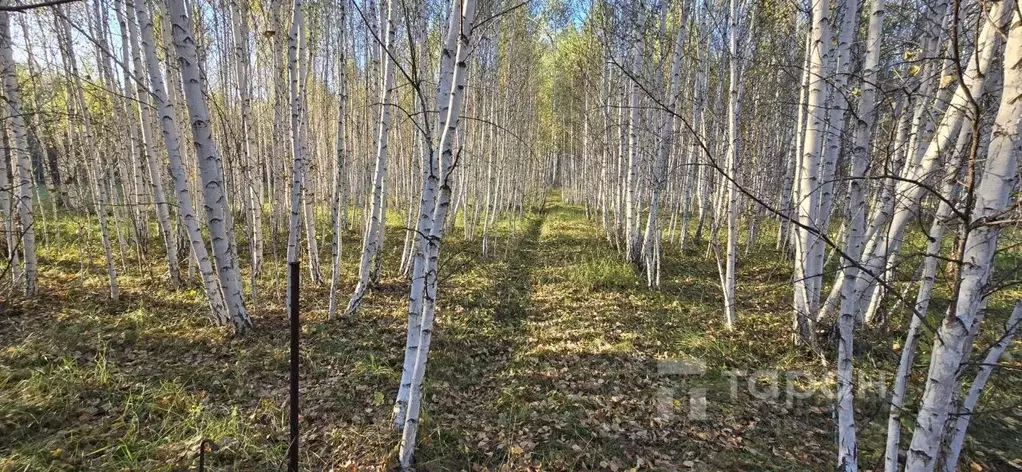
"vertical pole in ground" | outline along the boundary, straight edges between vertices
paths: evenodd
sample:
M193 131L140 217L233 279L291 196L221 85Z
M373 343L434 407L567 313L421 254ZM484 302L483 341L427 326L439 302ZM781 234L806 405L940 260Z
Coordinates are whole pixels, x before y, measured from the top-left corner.
M289 262L289 288L288 293L290 324L290 375L289 379L290 387L290 438L288 450L288 472L298 472L299 456L299 429L298 425L299 407L299 334L300 330L299 317L299 262Z

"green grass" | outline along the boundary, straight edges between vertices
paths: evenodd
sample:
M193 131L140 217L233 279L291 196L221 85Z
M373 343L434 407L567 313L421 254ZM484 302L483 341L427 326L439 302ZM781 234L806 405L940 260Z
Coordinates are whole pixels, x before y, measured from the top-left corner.
M826 369L813 355L790 345L791 264L772 249L775 229L765 224L756 247L740 259L737 292L740 323L733 333L723 327L719 278L703 244L692 244L685 253L665 242L662 288L647 290L644 276L626 263L581 209L550 199L545 211L495 225L490 258L482 256L480 241L464 241L460 226L449 233L441 258L442 283L416 458L419 470L625 469L770 470L826 470L834 467L833 423L828 400L820 396L791 403L762 401L742 390L732 398L732 372L771 369L807 372L799 388L833 386ZM182 470L195 467L198 442L207 437L220 446L211 456L212 470L281 470L287 438L287 323L283 305L285 272L267 242L267 263L259 283L260 303L250 306L256 332L237 339L211 324L196 279L177 292L166 287L155 227L144 264L129 250L119 262L121 301L107 301L105 273L93 219L62 214L40 252L40 298L8 301L0 318L0 470ZM389 214L384 278L356 317L326 320L328 288L303 279L302 423L303 465L311 470L383 469L394 464L398 436L388 426L402 362L408 283L397 271L403 237L403 215ZM1022 455L1018 434L1019 354L1016 348L1007 367L996 372L981 409L1001 412L975 418L966 456L989 469ZM882 450L886 413L882 402L863 395L857 404L863 469L876 468ZM855 360L867 374L893 371L905 317L895 310L888 332L860 334L877 346ZM688 377L658 375L657 363L673 358L705 361L706 374ZM342 301L354 283L360 236L346 233ZM688 419L688 390L707 390L708 419ZM1006 305L1001 299L991 304L988 327L1004 319ZM925 352L912 384L916 396L925 372ZM323 239L321 260L328 271L329 243ZM998 261L1007 275L1015 260Z
M571 282L590 291L608 289L614 290L625 289L634 286L638 283L634 268L628 263L604 259L589 259L576 264L568 271L568 277Z

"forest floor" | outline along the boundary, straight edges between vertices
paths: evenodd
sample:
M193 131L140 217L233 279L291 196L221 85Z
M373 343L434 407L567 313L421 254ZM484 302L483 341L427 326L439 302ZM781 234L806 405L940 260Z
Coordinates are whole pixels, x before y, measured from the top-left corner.
M423 417L416 457L419 470L676 470L833 470L835 452L831 401L825 393L834 385L819 357L790 347L790 265L766 237L741 260L737 293L740 324L734 332L724 330L717 267L700 243L684 254L665 241L662 288L647 290L644 277L628 266L581 209L552 198L545 211L502 224L491 257L481 256L479 241L463 242L458 228L444 245L439 312L427 375ZM116 303L107 300L103 266L99 251L75 239L83 220L69 218L57 232L65 239L43 244L40 279L43 296L31 301L8 300L0 317L0 470L194 470L199 442L206 437L217 444L209 470L282 471L287 434L288 341L283 266L268 263L260 280L260 302L251 309L257 329L238 339L211 325L198 286L172 291L159 275L159 262L132 267L120 277L122 296ZM403 353L407 283L397 272L402 234L396 225L389 229L386 275L357 316L327 320L328 287L303 280L302 463L309 470L380 470L394 465L398 434L389 427ZM1006 470L1022 456L1019 361L1008 360L1010 366L995 376L983 405L998 415L976 415L965 459L973 470ZM863 470L879 469L887 416L882 397L864 390L857 398ZM896 332L859 355L863 387L888 380L897 359ZM358 235L348 234L345 261L345 296L353 284ZM924 358L913 381L921 385Z

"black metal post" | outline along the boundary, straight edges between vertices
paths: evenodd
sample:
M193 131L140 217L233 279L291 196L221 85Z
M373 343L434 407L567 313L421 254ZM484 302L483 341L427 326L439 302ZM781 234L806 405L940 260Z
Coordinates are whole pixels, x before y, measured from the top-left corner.
M203 439L205 440L200 441L199 451L199 455L198 472L205 472L205 451L207 440Z
M299 317L299 262L289 262L289 291L288 295L290 322L290 374L289 378L290 388L290 440L288 450L288 472L299 472L299 427L298 423L299 409L299 337L300 330Z

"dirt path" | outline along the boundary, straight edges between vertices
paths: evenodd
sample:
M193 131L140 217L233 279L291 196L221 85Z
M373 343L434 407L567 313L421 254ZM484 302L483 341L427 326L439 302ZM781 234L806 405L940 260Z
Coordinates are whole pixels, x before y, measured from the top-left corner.
M687 265L678 260L667 261L671 275L662 291L647 290L633 268L624 263L581 209L553 200L544 215L531 219L501 269L483 311L492 312L492 324L499 333L486 356L471 361L488 365L484 371L475 371L485 395L464 399L458 412L443 417L462 424L467 414L479 422L465 428L473 434L467 438L438 424L434 437L442 440L421 448L424 469L470 468L474 465L509 470L527 468L624 470L634 467L668 470L691 467L702 470L756 468L806 469L814 460L810 455L817 440L828 441L825 429L812 429L802 416L781 416L782 407L763 405L751 398L729 398L729 378L722 374L728 357L743 361L731 339L718 339L720 324L705 317L717 317L719 290L707 264ZM801 451L769 453L784 433L762 428L762 417L775 416L776 428L804 431ZM663 373L678 363L707 366L704 373L691 378ZM689 418L691 392L707 396L706 416ZM466 380L457 373L440 381L465 384ZM826 412L808 413L824 417L816 425L826 425ZM465 352L448 352L450 363ZM771 359L769 350L753 362Z

